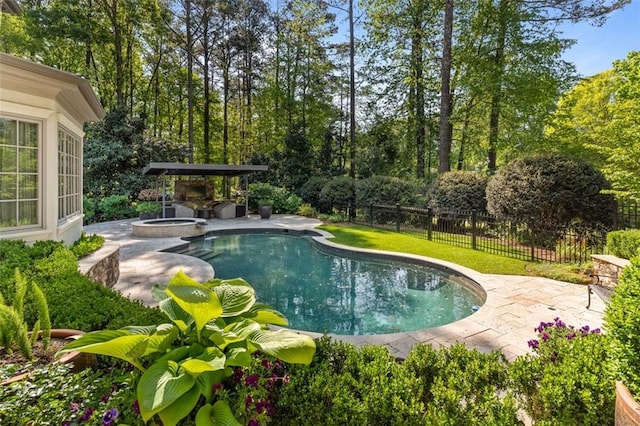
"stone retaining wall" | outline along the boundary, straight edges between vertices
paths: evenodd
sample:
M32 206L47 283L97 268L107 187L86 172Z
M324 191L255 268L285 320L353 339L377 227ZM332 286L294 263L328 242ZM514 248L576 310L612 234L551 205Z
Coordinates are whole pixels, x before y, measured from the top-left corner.
M79 269L81 273L109 288L113 288L119 279L120 271L119 253L120 247L120 243L109 242L105 242L102 248L90 255L84 258L79 261Z
M592 255L593 265L593 274L598 276L600 284L609 285L613 285L617 284L619 275L623 268L630 265L630 260L619 258L612 255Z

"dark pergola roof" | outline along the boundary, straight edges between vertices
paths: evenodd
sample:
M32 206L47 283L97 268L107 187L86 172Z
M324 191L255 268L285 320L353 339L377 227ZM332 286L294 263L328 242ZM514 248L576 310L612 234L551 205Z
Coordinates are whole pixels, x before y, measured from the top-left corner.
M236 176L247 175L256 172L261 172L268 171L268 166L264 165L234 165L212 164L197 164L175 163L149 163L144 169L142 175L153 175L158 176L165 175L188 176Z

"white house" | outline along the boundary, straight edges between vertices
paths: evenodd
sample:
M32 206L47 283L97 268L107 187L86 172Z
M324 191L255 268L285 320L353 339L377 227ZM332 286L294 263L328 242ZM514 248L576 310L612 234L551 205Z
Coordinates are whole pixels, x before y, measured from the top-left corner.
M0 239L22 239L28 242L47 239L64 241L67 245L78 239L82 231L82 215L83 123L100 120L104 117L104 110L88 82L79 76L36 63L11 56L0 52Z

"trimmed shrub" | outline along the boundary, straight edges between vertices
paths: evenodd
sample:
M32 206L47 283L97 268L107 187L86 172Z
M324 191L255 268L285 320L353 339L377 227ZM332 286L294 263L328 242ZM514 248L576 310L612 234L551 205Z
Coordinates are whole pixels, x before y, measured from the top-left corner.
M609 184L600 172L584 161L557 154L539 154L518 159L505 166L488 182L486 191L488 211L500 217L525 221L532 228L539 229L548 224L567 225L578 222L589 224L601 223L607 225L612 223L615 213L615 203L613 195L600 193L610 188Z
M366 203L392 205L398 204L412 206L420 205L424 200L421 198L419 185L410 180L386 176L374 176L356 181L355 188L356 198L359 203Z
M129 197L122 195L112 195L100 200L98 204L98 209L101 221L107 221L118 220L136 217L138 215L134 206L133 206Z
M354 181L348 177L340 176L332 179L325 185L320 193L320 202L325 203L333 208L333 207L337 207L344 209L348 203L355 200L355 188Z
M95 234L91 235L88 235L82 232L80 239L75 242L70 248L70 249L78 259L80 259L89 255L100 249L104 244L105 240L103 236Z
M479 212L486 212L487 205L486 194L488 178L478 173L465 171L453 171L439 175L431 184L427 192L428 206L436 211L470 211L475 209Z
M328 212L328 208L320 203L320 194L325 185L329 182L329 178L317 176L311 176L299 190L298 195L302 198L304 202L309 204L321 212L326 213Z
M631 229L627 230L622 230L609 232L607 235L607 248L610 253L620 258L630 259L640 254L640 229Z
M94 223L96 216L96 203L95 199L87 197L88 196L83 196L83 221L85 225L88 224Z
M529 346L534 349L534 354L528 354L517 359L511 364L510 371L515 391L521 395L524 409L534 421L536 425L557 425L561 424L602 425L613 424L614 415L615 383L610 377L607 367L610 355L607 336L600 334L599 329L591 330L586 326L579 329L567 325L558 318L551 322L542 322L536 329L539 339L529 340Z
M613 358L616 377L622 380L633 395L637 398L640 394L640 265L640 257L631 258L631 264L623 269L619 278L619 282L605 310L605 326L608 336L612 337Z

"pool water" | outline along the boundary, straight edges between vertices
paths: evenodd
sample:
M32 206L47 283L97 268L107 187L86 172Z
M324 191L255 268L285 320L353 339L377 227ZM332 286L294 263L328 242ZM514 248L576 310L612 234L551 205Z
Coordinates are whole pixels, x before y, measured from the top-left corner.
M210 260L217 278L243 278L255 288L258 301L268 304L284 314L289 321L289 327L300 330L346 335L382 334L417 330L447 324L471 315L483 301L462 279L452 276L447 272L421 265L345 252L330 253L309 237L280 234L235 234L211 236L193 241L192 246L212 251Z

